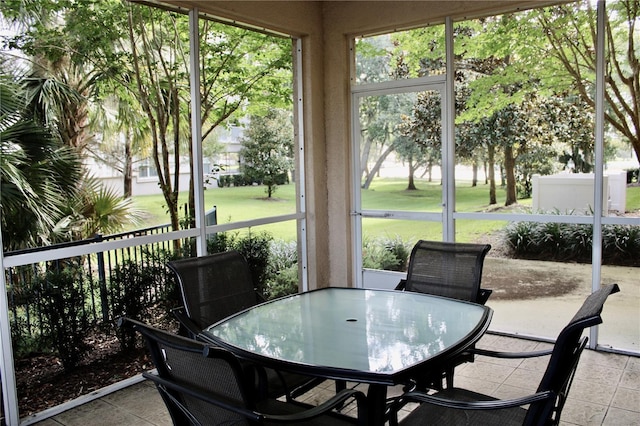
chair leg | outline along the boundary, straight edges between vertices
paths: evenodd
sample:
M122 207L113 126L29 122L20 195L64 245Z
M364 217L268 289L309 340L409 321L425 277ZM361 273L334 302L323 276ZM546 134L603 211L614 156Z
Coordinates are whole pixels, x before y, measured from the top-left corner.
M445 374L446 385L447 389L452 389L453 387L454 371L454 367L450 367L446 369Z

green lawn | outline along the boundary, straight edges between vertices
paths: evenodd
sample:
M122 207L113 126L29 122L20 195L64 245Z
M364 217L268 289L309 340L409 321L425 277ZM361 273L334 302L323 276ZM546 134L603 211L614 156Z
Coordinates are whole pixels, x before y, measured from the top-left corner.
M250 187L216 188L205 191L205 210L217 206L218 223L226 223L253 219L261 217L295 213L295 186L290 184L278 187L273 199L268 200L263 187L254 186ZM441 212L441 187L439 182L416 181L417 191L406 191L406 179L376 179L369 189L362 192L362 208L378 210L387 209L406 211ZM442 234L441 225L437 223L418 223L411 221L380 219L363 219L364 234L392 238L399 235L405 241L419 239L440 239ZM488 185L481 184L473 188L469 182L458 182L456 189L456 210L460 212L480 212L490 210ZM137 208L145 212L143 227L169 223L164 200L161 195L135 196L134 201ZM505 221L477 220L460 220L456 222L457 241L473 241L504 226ZM295 223L284 223L262 227L276 237L288 240L295 239ZM640 211L640 186L627 187L627 211ZM504 189L497 188L498 206L504 205ZM531 206L531 199L518 201L521 206ZM180 199L183 204L186 199L186 193L180 193ZM131 226L136 229L142 226ZM181 216L185 215L182 208Z

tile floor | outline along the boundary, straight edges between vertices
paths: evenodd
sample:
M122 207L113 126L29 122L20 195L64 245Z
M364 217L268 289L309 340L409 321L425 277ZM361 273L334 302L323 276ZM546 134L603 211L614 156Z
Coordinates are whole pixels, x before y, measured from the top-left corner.
M561 425L629 425L640 426L640 358L585 350L581 359L576 376L561 418ZM110 425L127 426L162 426L172 424L159 395L151 383L145 381L59 414L36 424L40 426ZM499 398L508 398L533 393L549 358L524 360L492 359L485 357L477 357L475 362L456 368L455 385L489 394ZM550 344L494 335L485 335L477 347L510 351L523 351L545 349ZM327 382L300 398L311 403L323 400L334 392L333 382ZM389 391L390 395L397 394L401 389L395 388ZM347 413L352 407L346 406Z

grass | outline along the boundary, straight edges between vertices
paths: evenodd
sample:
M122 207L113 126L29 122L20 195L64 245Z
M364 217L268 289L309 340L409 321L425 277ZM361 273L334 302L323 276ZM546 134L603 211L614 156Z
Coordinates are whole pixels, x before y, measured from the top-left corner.
M258 186L208 189L205 193L205 210L217 205L217 219L219 224L293 213L295 212L295 184L291 184L278 187L273 199L267 198L263 187ZM372 184L370 189L362 191L362 204L364 209L379 210L389 209L403 211L442 212L442 188L439 182L416 181L417 190L408 191L406 179L377 179ZM441 239L442 230L441 223L365 218L362 223L366 235L388 238L400 237L406 241L414 241L418 239ZM496 206L490 206L488 185L480 184L473 188L469 182L460 181L456 188L456 212L479 212L493 210ZM145 221L139 225L131 225L128 229L164 224L169 222L166 206L162 195L134 196L135 207L145 212ZM505 226L506 221L476 220L457 220L456 225L457 241L475 241L488 234ZM287 240L295 239L296 227L293 221L254 228L252 231L267 231L277 238ZM627 211L640 211L640 186L627 187ZM504 189L497 188L497 206L503 206L505 198ZM531 199L519 200L520 205L531 206ZM180 193L180 201L184 204L187 193ZM185 210L181 209L181 218Z

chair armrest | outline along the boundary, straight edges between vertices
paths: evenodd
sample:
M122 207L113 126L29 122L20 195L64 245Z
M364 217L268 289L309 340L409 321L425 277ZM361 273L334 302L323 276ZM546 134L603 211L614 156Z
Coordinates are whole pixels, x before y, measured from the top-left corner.
M396 290L400 290L404 291L406 287L406 279L401 279L397 286L393 289Z
M145 372L141 375L162 387L172 389L199 399L203 401L236 413L254 421L262 423L265 420L276 422L289 423L297 423L314 418L331 411L333 409L340 406L348 399L354 397L358 402L358 419L364 414L364 404L361 404L366 398L362 392L354 389L346 389L338 393L333 397L322 404L318 405L297 413L280 415L260 413L237 405L230 401L224 401L221 397L213 398L209 394L183 386L173 382L164 379L155 374ZM181 405L180 402L171 397L165 390L164 392L175 403ZM187 413L188 411L185 407L183 412Z
M174 308L170 311L175 318L179 321L182 330L184 330L189 337L195 339L202 330L198 326L187 314L183 306L179 306L181 307Z
M530 358L551 355L553 349L542 350L538 351L518 352L505 352L495 351L477 348L472 348L467 350L469 352L478 355L486 356L496 358L510 359L525 358Z
M158 388L160 392L167 396L172 402L178 406L185 415L188 415L189 411L183 404L171 395L166 389L171 389L191 396L213 405L218 406L241 415L256 422L260 421L262 417L260 414L248 409L244 407L238 406L232 402L227 402L220 399L215 399L202 392L189 388L167 380L155 374L144 372L142 374L145 378L154 382Z
M363 403L367 397L362 392L354 389L344 389L325 402L317 406L313 406L303 411L293 414L282 415L266 414L262 414L266 420L286 423L306 421L324 414L328 413L332 410L343 406L345 401L351 398L356 399L358 407L358 419L363 419L365 407Z
M534 394L517 398L501 400L480 400L466 401L450 399L437 396L438 394L431 395L421 392L411 391L399 397L395 397L400 401L401 405L414 401L432 404L454 409L473 410L493 410L517 407L550 399L555 397L554 393L550 391L538 392Z
M480 304L485 305L491 295L493 291L492 289L482 289L482 287L479 291L478 298L477 302Z

